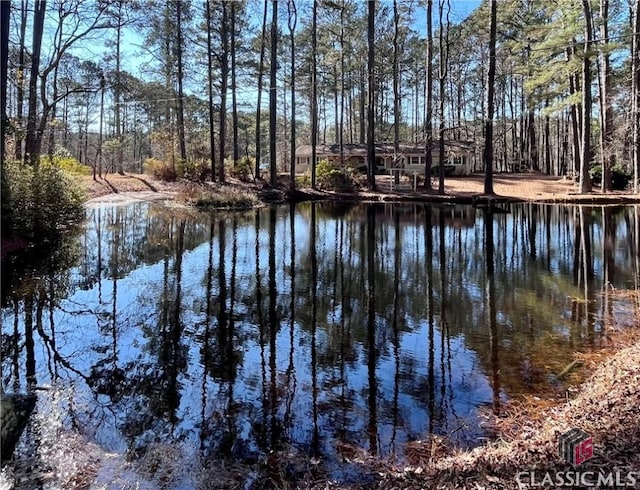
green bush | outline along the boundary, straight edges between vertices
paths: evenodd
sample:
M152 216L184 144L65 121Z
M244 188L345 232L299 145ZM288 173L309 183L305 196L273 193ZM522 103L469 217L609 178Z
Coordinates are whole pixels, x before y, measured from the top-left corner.
M5 172L7 195L2 197L4 206L3 213L8 213L7 220L10 227L9 232L12 236L34 241L39 241L50 238L65 229L76 224L84 218L84 195L81 189L69 174L56 165L45 164L36 168L17 162L10 162L5 165Z
M306 172L306 173L296 176L296 180L295 178L297 188L307 188L311 187L311 178L310 173Z
M255 158L251 157L241 157L233 166L232 162L227 162L227 166L228 174L239 179L243 181L249 181L253 175L253 170L255 166Z
M361 174L358 169L350 167L341 167L326 160L320 160L316 167L316 184L319 189L344 192L353 191L354 189L366 186L366 175ZM305 172L304 174L296 176L296 187L300 188L311 187L311 177L310 172Z
M632 177L622 165L615 165L611 170L611 174L612 190L625 190L632 178ZM600 185L602 181L602 169L601 165L596 165L589 170L589 174L592 182L595 185Z
M56 167L69 175L90 175L92 171L92 168L79 162L63 147L57 145L51 159L48 155L42 155L40 158L40 168Z
M330 163L326 160L322 160L318 162L316 169L316 179L318 187L325 190L344 191L349 191L355 188L352 172L350 172L345 168L339 168L334 164Z
M153 176L155 179L167 182L172 182L176 180L178 176L175 168L169 163L153 158L149 158L145 160L143 165L144 173Z
M205 182L211 174L210 162L203 159L196 160L180 161L177 164L177 177L196 182Z

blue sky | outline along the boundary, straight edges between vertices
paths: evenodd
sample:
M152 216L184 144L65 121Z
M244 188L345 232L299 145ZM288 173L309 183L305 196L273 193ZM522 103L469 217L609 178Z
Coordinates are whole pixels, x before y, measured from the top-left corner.
M129 43L129 46L124 48L123 52L130 56L124 61L129 67L130 72L138 77L144 75L140 72L141 66L145 61L147 57L143 54L140 46L144 43L138 32L129 32L125 34L125 43ZM450 18L452 23L459 23L469 16L471 12L480 6L482 0L450 0ZM425 28L426 23L425 0L410 0L415 7L415 28L418 32L422 32ZM249 5L248 12L255 12L255 22L256 30L261 21L261 5L255 6ZM438 26L438 0L434 0L433 11L433 22L434 26ZM306 7L310 0L306 0L301 2L300 11L300 16L305 15ZM383 4L391 5L393 0L381 0ZM281 15L280 22L286 22L286 18ZM399 0L403 3L408 0ZM302 24L299 20L298 27ZM250 24L255 24L252 20ZM270 16L270 10L267 15Z

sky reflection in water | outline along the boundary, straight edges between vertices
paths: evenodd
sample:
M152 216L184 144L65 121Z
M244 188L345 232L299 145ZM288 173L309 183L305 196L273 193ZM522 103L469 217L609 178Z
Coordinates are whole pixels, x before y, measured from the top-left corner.
M232 456L235 460L255 461L273 449L290 446L339 466L346 450L403 457L405 443L435 432L464 448L479 444L483 436L478 407L499 411L505 398L541 388L570 361L576 349L598 345L604 320L617 306L598 295L607 282L618 288L638 287L638 209L569 207L520 204L492 216L474 208L417 204L363 205L301 204L240 213L197 213L140 203L132 205L88 208L86 229L56 254L41 259L40 270L20 271L18 265L3 274L3 381L5 390L27 391L35 386L52 385L70 390L73 401L58 402L65 426L75 426L107 450L141 455L151 443L186 443L207 457Z

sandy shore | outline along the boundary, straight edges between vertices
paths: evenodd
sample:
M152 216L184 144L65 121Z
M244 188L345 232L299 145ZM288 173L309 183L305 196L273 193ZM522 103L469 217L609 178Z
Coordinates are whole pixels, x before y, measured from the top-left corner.
M175 198L176 193L169 191L131 191L127 192L123 192L107 194L94 197L87 201L87 206L95 206L105 204L127 204L139 201L143 201L147 202L152 201L160 201L171 200Z

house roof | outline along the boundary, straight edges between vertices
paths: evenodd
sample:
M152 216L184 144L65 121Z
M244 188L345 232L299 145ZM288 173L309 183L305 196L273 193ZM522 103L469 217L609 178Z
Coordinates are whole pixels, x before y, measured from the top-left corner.
M458 140L445 140L445 152L449 155L474 154L475 146L474 142ZM345 144L343 147L345 156L359 156L366 157L367 153L367 145L363 144ZM401 154L420 155L424 154L425 148L424 144L402 143L399 145ZM320 156L327 155L336 156L340 156L340 145L336 144L328 145L316 145L316 154ZM395 155L394 145L389 143L379 143L375 145L376 155ZM296 156L311 156L311 145L301 145L296 150ZM432 142L432 151L438 151L438 140Z

